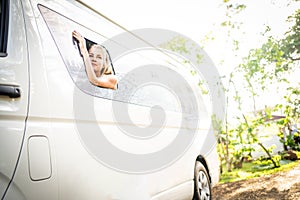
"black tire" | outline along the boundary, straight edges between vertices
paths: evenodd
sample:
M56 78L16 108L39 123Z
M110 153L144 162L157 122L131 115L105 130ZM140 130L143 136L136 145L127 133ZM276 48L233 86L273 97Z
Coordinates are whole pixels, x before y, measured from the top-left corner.
M201 162L197 161L196 162L194 172L194 193L193 200L211 200L212 198L212 193L210 180L207 171Z

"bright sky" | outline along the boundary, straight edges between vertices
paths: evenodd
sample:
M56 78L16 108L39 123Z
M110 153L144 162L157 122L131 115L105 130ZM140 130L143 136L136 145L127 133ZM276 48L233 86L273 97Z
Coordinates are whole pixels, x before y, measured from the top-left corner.
M172 30L181 33L199 43L209 32L212 32L212 36L216 38L213 42L209 42L205 47L207 53L218 67L220 74L227 75L236 65L240 60L233 56L230 46L226 42L227 38L224 29L220 29L220 23L225 20L225 8L221 6L222 0L207 0L203 1L197 0L186 0L182 1L166 0L153 0L149 1L133 0L119 1L121 0L81 0L88 3L103 14L115 21L129 30L144 28L160 28ZM287 30L289 26L286 22L287 16L291 15L296 9L300 7L300 2L291 6L287 6L288 1L276 0L240 0L239 3L243 3L247 5L246 9L238 18L243 22L243 26L240 31L235 34L236 39L240 41L241 50L239 54L239 58L246 55L249 49L257 47L262 43L262 38L260 34L265 30L265 25L269 25L272 28L273 34L280 36ZM223 65L219 65L221 59L225 61ZM266 97L266 101L270 100Z
M168 29L179 32L197 41L200 41L207 34L212 31L216 38L224 39L224 33L218 33L217 27L224 19L225 14L224 9L221 5L222 0L205 0L207 1L191 0L178 1L170 0L154 0L150 1L132 0L121 1L119 0L111 0L107 1L103 0L81 0L91 4L99 11L108 17L130 30L142 28L161 28ZM286 30L287 26L285 22L287 16L293 12L298 7L294 6L286 7L287 1L275 0L252 0L248 1L239 0L238 3L245 3L247 6L246 10L240 18L244 25L245 36L241 35L247 43L247 46L254 46L258 42L258 34L264 30L264 24L270 25L276 33L281 33ZM218 48L214 48L211 53L213 56ZM276 5L275 5L270 2L276 2Z

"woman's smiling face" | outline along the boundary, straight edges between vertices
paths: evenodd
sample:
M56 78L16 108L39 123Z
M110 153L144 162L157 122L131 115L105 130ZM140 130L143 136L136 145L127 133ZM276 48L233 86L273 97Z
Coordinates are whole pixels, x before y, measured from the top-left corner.
M93 45L89 50L89 57L91 61L91 63L96 74L97 75L95 76L100 75L100 71L104 66L104 64L105 60L103 50L100 46L96 45Z

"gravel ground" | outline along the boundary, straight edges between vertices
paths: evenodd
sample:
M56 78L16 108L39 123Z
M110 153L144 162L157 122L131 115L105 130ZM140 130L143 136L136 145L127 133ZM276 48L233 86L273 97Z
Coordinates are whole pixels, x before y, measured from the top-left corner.
M250 179L250 180L239 181L235 182L216 185L213 189L213 199L218 200L256 200L260 199L267 200L300 200L300 164L299 164L291 170L286 172L280 172L262 177Z

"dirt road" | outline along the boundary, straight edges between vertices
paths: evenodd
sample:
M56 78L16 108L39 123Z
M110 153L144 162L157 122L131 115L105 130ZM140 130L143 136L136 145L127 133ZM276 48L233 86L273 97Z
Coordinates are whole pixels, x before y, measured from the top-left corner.
M216 185L213 189L213 199L218 200L256 200L260 199L267 200L300 200L300 164L299 164L291 170L286 172L281 172L274 174L248 180L231 183Z

